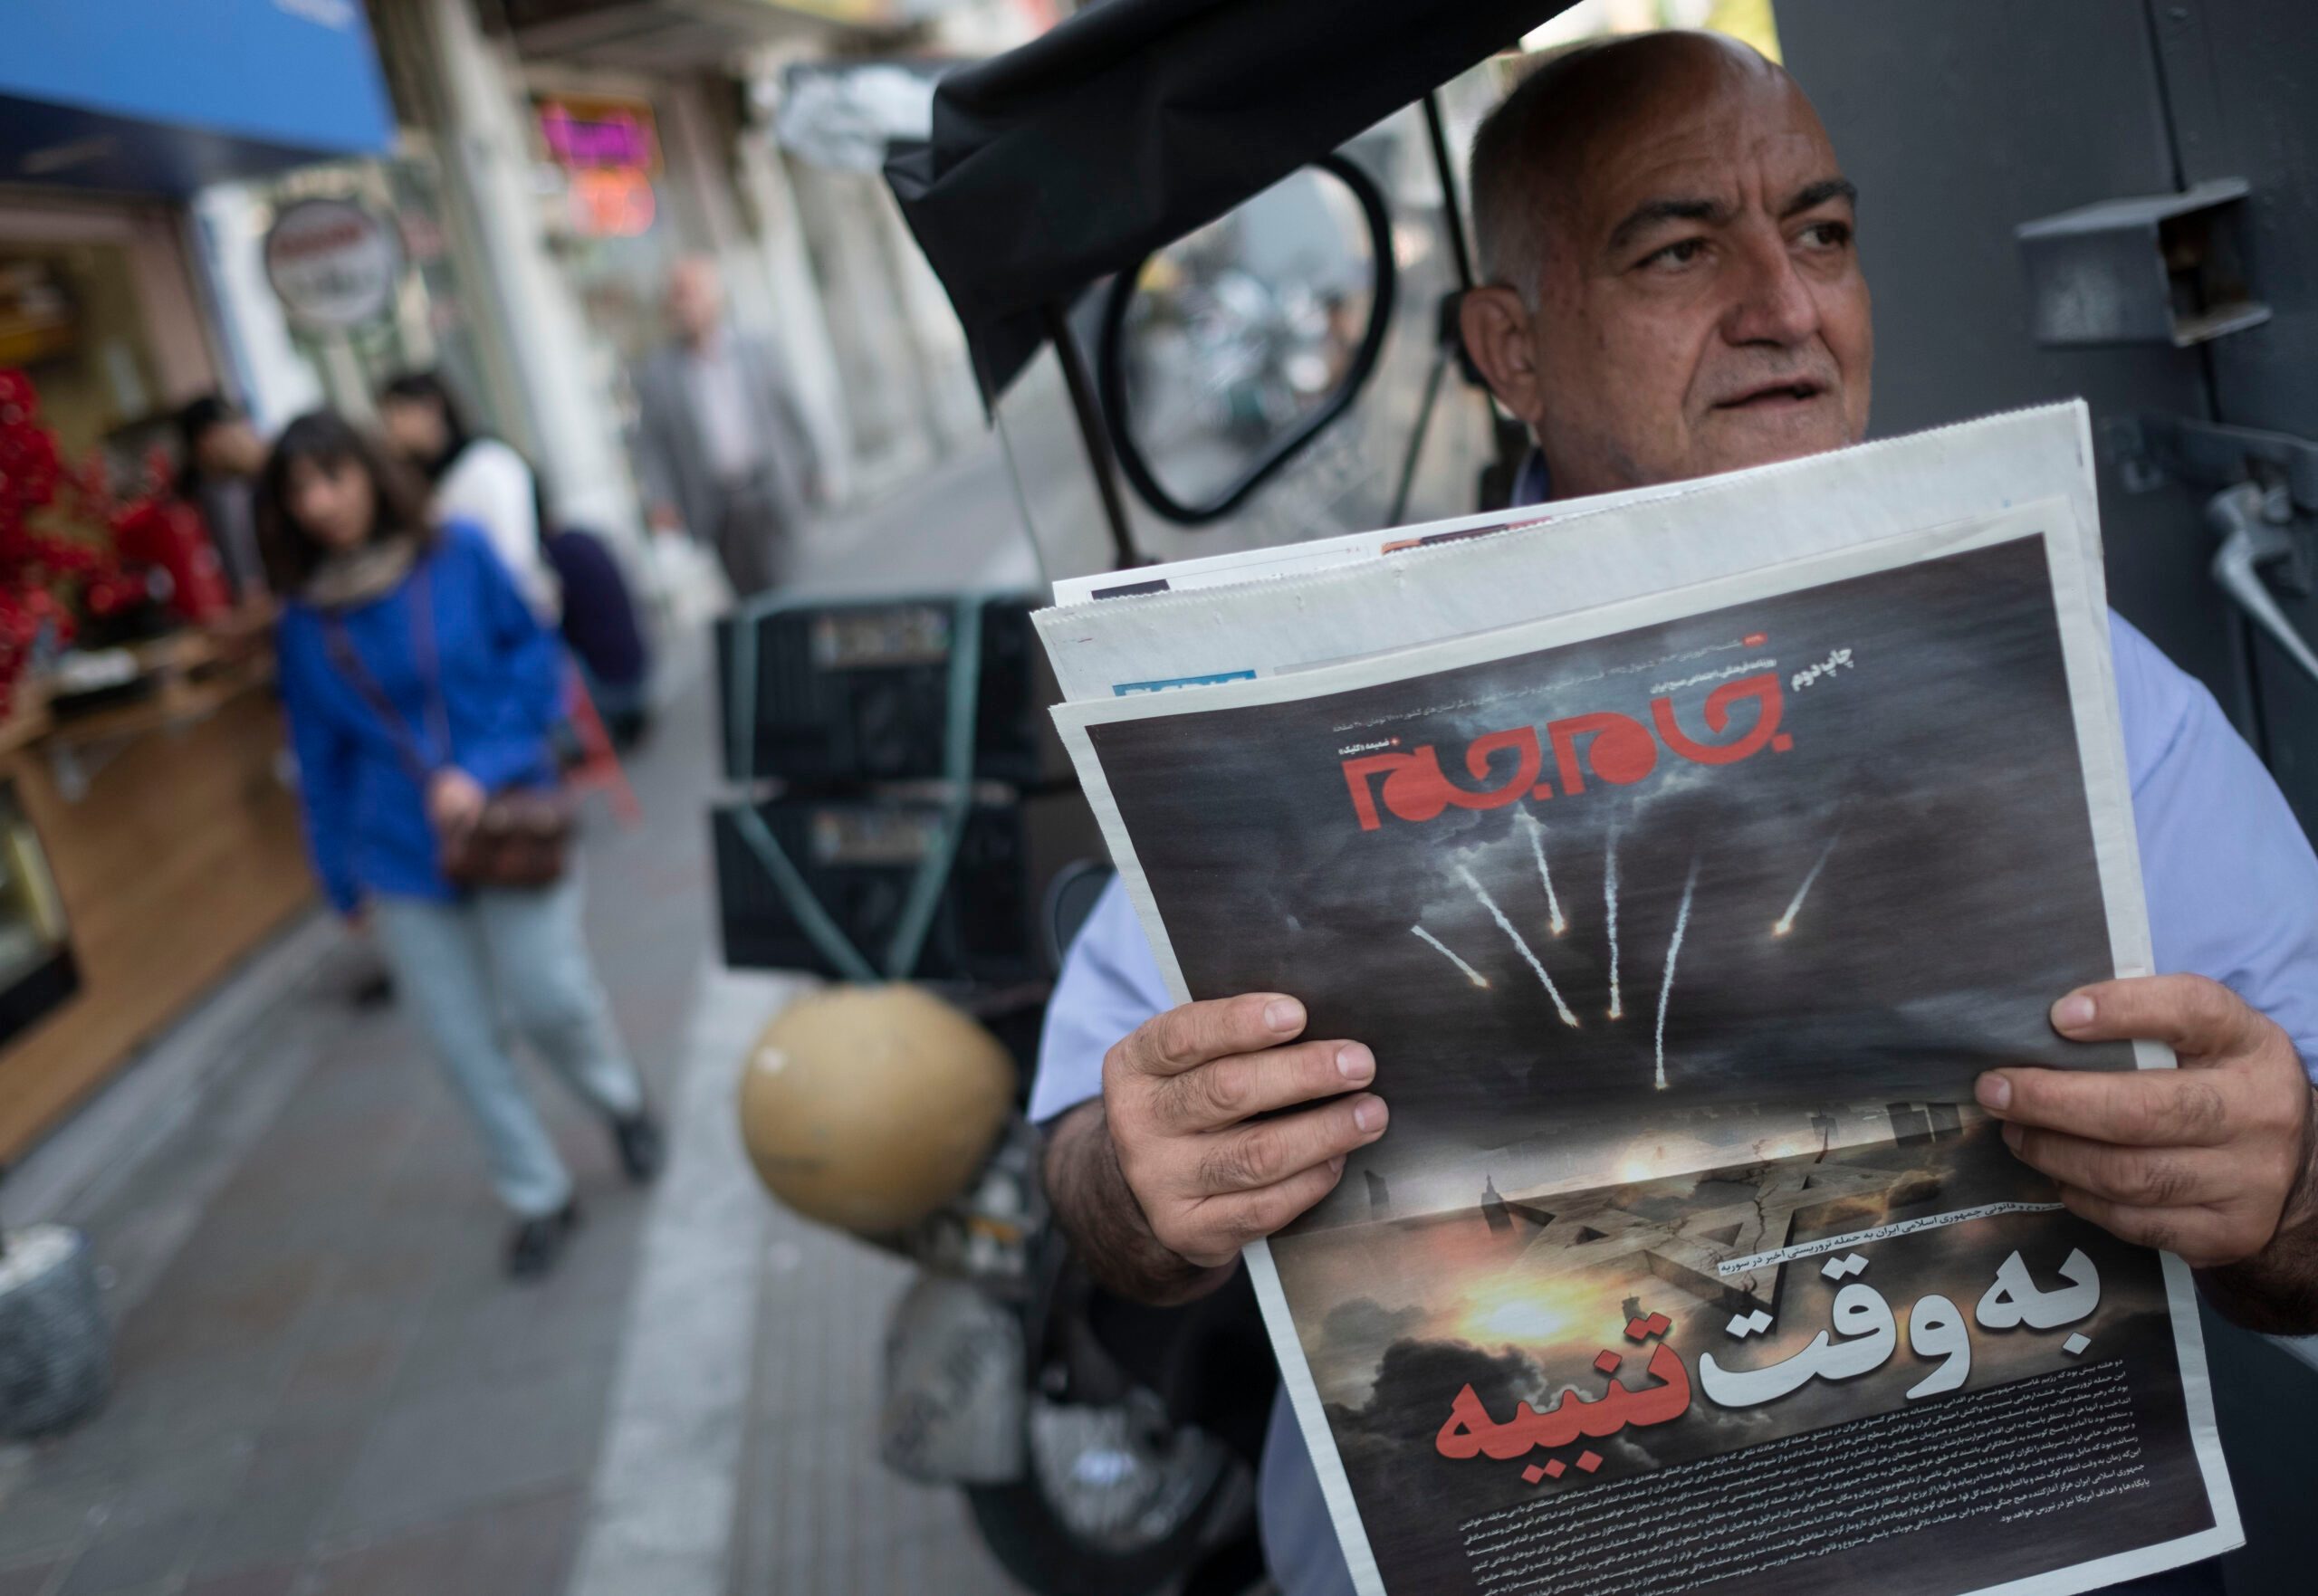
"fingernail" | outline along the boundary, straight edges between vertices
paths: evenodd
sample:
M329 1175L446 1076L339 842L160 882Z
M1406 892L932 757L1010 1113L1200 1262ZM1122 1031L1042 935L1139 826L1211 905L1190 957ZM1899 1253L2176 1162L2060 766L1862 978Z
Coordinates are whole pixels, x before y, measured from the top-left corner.
M2002 1128L2001 1134L2007 1146L2015 1152L2018 1152L2025 1132L2021 1126L2014 1123L2006 1123Z
M2054 1005L2051 1013L2052 1022L2056 1029L2065 1033L2090 1025L2094 1018L2095 1006L2091 997L2079 993L2064 997Z
M1333 1174L1340 1175L1346 1163L1346 1155L1340 1154L1332 1158L1327 1161Z
M1300 1028L1303 1021L1303 1010L1301 1005L1290 999L1282 998L1272 1000L1266 1008L1264 1016L1267 1025L1276 1032L1289 1033Z
M1977 1100L1991 1111L2000 1113L2008 1108L2012 1094L2011 1083L2000 1074L1989 1073L1979 1076L1975 1088Z
M1355 1083L1365 1082L1373 1076L1375 1066L1374 1056L1365 1046L1356 1043L1348 1043L1338 1049L1335 1059L1340 1074L1346 1080Z
M1364 1132L1373 1132L1382 1128L1386 1117L1384 1106L1379 1099L1371 1097L1361 1100L1355 1107L1354 1115L1356 1126Z

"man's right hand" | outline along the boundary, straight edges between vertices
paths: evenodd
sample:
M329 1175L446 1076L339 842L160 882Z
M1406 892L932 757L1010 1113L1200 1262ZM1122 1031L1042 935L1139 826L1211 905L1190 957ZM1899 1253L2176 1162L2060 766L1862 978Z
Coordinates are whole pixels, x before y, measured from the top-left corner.
M1305 1212L1335 1188L1348 1152L1379 1138L1388 1116L1383 1099L1365 1090L1375 1074L1370 1049L1350 1041L1296 1041L1307 1020L1302 1004L1282 995L1260 994L1186 1005L1155 1017L1114 1046L1105 1059L1103 1108L1119 1171L1157 1242L1202 1270L1226 1266L1245 1243L1268 1236Z

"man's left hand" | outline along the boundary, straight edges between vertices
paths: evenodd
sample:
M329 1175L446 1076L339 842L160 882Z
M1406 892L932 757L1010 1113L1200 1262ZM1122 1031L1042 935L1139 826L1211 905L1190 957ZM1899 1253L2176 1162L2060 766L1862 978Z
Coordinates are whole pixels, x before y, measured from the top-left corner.
M2197 1269L2214 1269L2251 1259L2312 1218L2313 1092L2293 1042L2280 1027L2217 982L2192 975L2169 975L2107 981L2079 989L2053 1006L2052 1023L2061 1035L2076 1041L2151 1039L2170 1044L2182 1066L2175 1071L2075 1071L2021 1067L1989 1071L1978 1080L1977 1099L2005 1124L2004 1138L2022 1160L2056 1180L2067 1209L2130 1242L2177 1253Z

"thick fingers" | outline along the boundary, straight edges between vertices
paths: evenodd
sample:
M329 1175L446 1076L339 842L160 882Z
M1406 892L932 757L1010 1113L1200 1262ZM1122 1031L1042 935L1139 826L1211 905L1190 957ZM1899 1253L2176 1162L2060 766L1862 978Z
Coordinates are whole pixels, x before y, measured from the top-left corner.
M2175 974L2117 980L2092 984L2069 994L2053 1005L2051 1018L2055 1030L2075 1041L2151 1038L2170 1045L2185 1065L2252 1050L2259 1041L2260 1016L2227 987L2202 976Z
M1154 1114L1172 1131L1186 1133L1221 1129L1254 1116L1336 1095L1368 1084L1376 1074L1373 1054L1360 1043L1312 1042L1221 1058L1154 1082L1152 1095Z
M1268 1187L1212 1197L1194 1206L1185 1219L1186 1242L1197 1251L1176 1248L1183 1257L1211 1266L1224 1262L1249 1242L1267 1238L1308 1210L1333 1190L1342 1176L1343 1162L1336 1159L1306 1170Z
M1389 1118L1384 1101L1367 1093L1349 1099L1256 1123L1206 1138L1195 1177L1197 1195L1202 1198L1224 1193L1252 1190L1275 1184L1317 1166L1321 1166L1379 1137Z
M2156 1070L2112 1072L2073 1071L2021 1067L1989 1071L1979 1076L1975 1095L1991 1113L2010 1123L2055 1130L2089 1140L2133 1146L2214 1146L2227 1141L2232 1133L2229 1097L2222 1077L2201 1072Z
M2254 1238L2225 1214L2203 1208L2140 1208L2120 1203L2078 1188L2064 1186L2060 1195L2068 1210L2131 1244L2178 1254L2194 1268L2212 1268L2237 1262L2259 1251L2264 1241Z
M2151 1148L2112 1145L2055 1132L2007 1124L2003 1135L2020 1159L2065 1186L2079 1188L2097 1197L2145 1208L2166 1209L2223 1201L2238 1196L2246 1182L2228 1153L2198 1148Z
M1216 1058L1271 1048L1297 1036L1306 1021L1302 1006L1294 999L1277 994L1252 994L1236 998L1189 1003L1153 1018L1115 1046L1106 1063L1148 1075L1173 1076Z

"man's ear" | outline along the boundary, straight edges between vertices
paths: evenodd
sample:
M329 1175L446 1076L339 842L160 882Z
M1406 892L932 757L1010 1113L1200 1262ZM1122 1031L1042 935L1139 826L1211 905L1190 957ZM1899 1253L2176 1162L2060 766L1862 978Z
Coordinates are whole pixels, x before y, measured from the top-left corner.
M1531 341L1529 311L1516 291L1500 285L1489 285L1465 291L1460 302L1460 325L1465 349L1494 394L1509 413L1535 425L1542 410L1541 387Z

